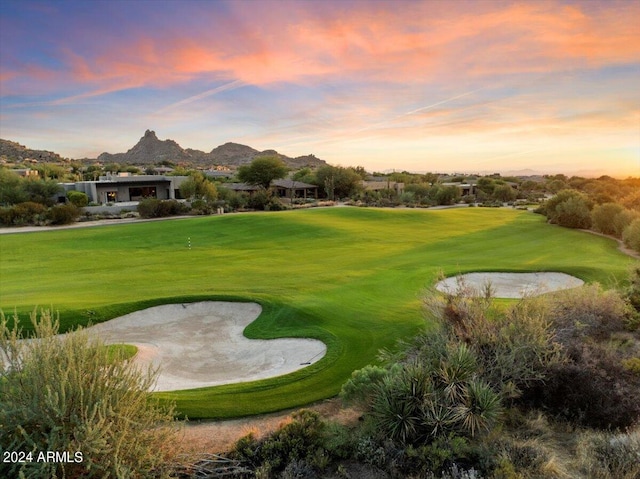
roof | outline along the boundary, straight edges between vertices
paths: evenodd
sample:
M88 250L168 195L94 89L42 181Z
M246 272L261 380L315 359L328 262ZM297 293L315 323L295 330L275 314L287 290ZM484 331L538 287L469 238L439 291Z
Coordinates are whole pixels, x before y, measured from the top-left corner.
M290 180L286 179L279 179L272 182L273 186L290 189L314 188L318 188L317 185L310 184L299 181Z

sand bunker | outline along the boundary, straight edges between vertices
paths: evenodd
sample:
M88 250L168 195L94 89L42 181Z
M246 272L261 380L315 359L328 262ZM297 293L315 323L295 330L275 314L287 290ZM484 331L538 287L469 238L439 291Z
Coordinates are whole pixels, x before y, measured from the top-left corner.
M494 297L501 298L520 298L526 296L534 296L550 292L578 287L585 283L581 280L568 274L553 272L521 273L485 273L479 272L465 274L445 279L436 284L436 289L442 292L453 292L461 288L471 288L479 296L483 295L487 285L490 285Z
M243 330L261 314L261 306L255 303L215 302L193 303L163 305L139 311L90 327L87 331L97 335L107 343L123 343L136 345L139 350L134 360L143 365L152 364L161 368L155 391L169 391L257 380L286 374L300 369L321 359L326 354L326 345L320 341L311 339L295 339L251 340L243 336Z

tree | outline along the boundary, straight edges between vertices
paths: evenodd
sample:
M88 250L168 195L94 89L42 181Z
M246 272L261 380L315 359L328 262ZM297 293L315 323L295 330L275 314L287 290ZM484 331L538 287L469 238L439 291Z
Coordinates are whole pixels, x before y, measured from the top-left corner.
M272 181L276 179L282 178L286 175L288 168L280 158L273 156L256 157L249 165L242 165L238 170L238 177L241 181L250 185L260 186L265 189L269 189Z
M591 225L591 220L590 211L585 200L579 197L573 197L557 205L555 216L555 222L562 226L570 228L577 228L588 229Z
M191 176L180 185L180 192L183 198L187 198L195 200L203 200L207 202L215 201L218 197L218 193L215 185L200 172L195 172L190 175Z
M28 201L29 197L27 193L22 186L24 181L19 175L5 168L0 168L0 205L12 205Z
M494 189L493 196L496 200L503 202L508 202L513 201L517 198L517 194L516 190L507 184L502 184L504 185L499 185Z
M352 168L339 167L328 165L324 165L317 170L315 184L324 189L329 199L350 197L357 192L362 180L359 174Z
M605 204L595 206L591 214L593 227L595 230L608 235L612 235L616 234L615 217L623 212L624 208L620 205L615 203L603 203Z
M436 191L434 199L438 205L451 205L456 203L460 199L461 195L460 189L456 186L446 186L442 187L438 186Z
M640 252L640 218L639 218L632 221L627 228L623 231L623 239L626 245L638 252Z
M98 339L83 331L76 331L61 337L57 336L59 322L47 311L43 311L38 319L35 311L31 316L37 341L21 341L17 318L13 317L13 325L0 313L0 451L32 452L34 460L25 462L0 463L0 476L33 478L50 477L126 477L130 478L169 477L167 465L176 431L172 424L173 409L162 405L151 397L149 390L155 383L156 373L150 369L143 371L120 355L115 355ZM38 453L48 451L68 452L72 461L36 461Z
M570 189L566 189L560 191L553 197L547 201L543 208L543 210L550 222L558 224L562 226L573 228L589 228L591 224L591 219L590 210L591 204L587 197L578 191Z
M54 180L28 179L22 183L23 188L26 192L30 201L40 203L49 206L53 205L55 202L55 196L59 193L63 191L63 187Z

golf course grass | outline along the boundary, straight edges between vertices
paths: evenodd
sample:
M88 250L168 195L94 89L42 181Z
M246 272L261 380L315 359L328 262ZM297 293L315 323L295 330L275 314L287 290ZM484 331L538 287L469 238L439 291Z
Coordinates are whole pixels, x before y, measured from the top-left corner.
M79 324L96 323L157 304L211 300L257 301L263 306L263 314L244 331L249 338L310 337L324 341L328 347L326 356L314 365L288 375L256 382L158 394L162 398L174 400L180 413L191 418L219 418L255 414L297 406L335 395L352 371L374 361L380 348L393 348L397 340L415 332L423 323L420 300L425 288L432 285L440 271L447 275L476 271L558 271L607 286L623 283L633 260L616 250L616 241L547 224L544 217L527 212L504 209L397 210L344 208L331 208L267 213L252 213L5 235L0 235L0 307L7 315L17 311L28 329L28 313L35 307L58 310L63 330Z

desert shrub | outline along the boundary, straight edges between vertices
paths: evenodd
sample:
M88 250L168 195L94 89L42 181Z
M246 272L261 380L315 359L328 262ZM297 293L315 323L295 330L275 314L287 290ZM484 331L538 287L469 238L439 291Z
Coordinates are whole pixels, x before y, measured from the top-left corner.
M591 432L583 433L578 441L577 450L578 465L582 473L593 479L635 479L640 477L640 431L636 430L631 432L612 435L600 432Z
M229 211L236 211L243 208L247 207L248 198L248 194L245 192L239 192L220 186L218 189L219 199L225 202L225 208Z
M341 390L340 395L344 402L357 405L361 407L366 407L370 404L371 400L377 389L378 385L389 372L384 368L372 365L368 365L361 369L353 372L350 379L343 385Z
M46 217L49 223L53 225L62 225L74 223L79 217L81 213L80 209L75 204L69 203L70 204L65 204L53 206L47 210Z
M632 357L634 358L630 358L622 360L622 365L625 369L626 370L636 375L640 376L640 358L636 357Z
M615 203L605 203L600 205L596 205L591 212L592 224L593 229L604 234L611 235L616 234L615 220L616 216L623 212L624 208L620 205Z
M640 218L633 220L624 230L622 237L625 244L636 251L640 253Z
M563 360L560 347L554 340L554 331L548 319L548 306L543 298L525 298L502 311L497 311L491 303L492 289L490 284L485 285L484 290L479 292L473 290L461 281L454 290L441 295L433 291L425 296L425 306L428 318L443 328L447 337L451 340L465 343L474 351L483 379L487 382L506 399L517 399L525 388L544 380L547 367Z
M261 440L257 440L250 434L237 441L231 454L232 458L240 460L255 470L268 466L269 470L273 472L283 472L291 463L295 463L288 472L290 473L299 467L306 467L314 463L323 463L318 457L323 447L325 424L316 412L308 410L301 410L291 415L291 421L283 425L269 436Z
M286 208L283 204L278 198L274 197L272 197L264 207L265 212L266 211L282 211L286 209Z
M626 297L630 305L638 312L640 312L640 266L635 266L631 268L629 279L629 285L628 289L626 293Z
M614 234L617 238L622 238L625 229L636 219L640 219L640 212L627 209L625 209L620 212L613 218L613 222Z
M186 205L176 200L160 200L153 198L145 198L140 201L138 205L138 212L141 218L155 218L179 215L187 213L189 209Z
M579 228L586 229L591 226L591 220L590 211L587 202L581 198L577 197L573 197L557 205L553 218L553 222L565 227L572 228Z
M247 202L247 206L252 209L261 211L265 210L271 201L271 194L266 190L259 190L250 195Z
M617 356L604 348L592 343L573 346L569 352L570 360L566 363L554 365L549 369L546 382L528 391L527 398L535 405L562 419L584 426L603 429L627 428L636 422L640 416L640 404L637 400L637 394L640 386L638 378L624 368Z
M157 211L159 207L160 200L153 198L146 198L141 200L140 200L138 205L137 210L141 218L153 218L158 216Z
M72 191L68 191L66 196L71 203L78 207L84 207L88 205L88 196L84 193L80 191L70 190Z
M38 224L44 221L47 207L40 203L32 202L24 202L13 206L4 208L0 208L0 221L3 225L10 226L20 226L34 224Z
M199 215L210 215L216 211L217 205L211 202L206 201L201 199L198 199L191 202L191 213Z
M546 202L544 206L539 209L539 212L545 214L551 223L555 223L565 227L576 228L589 228L591 224L590 203L587 197L583 194L575 190L566 189L560 191L553 197Z
M556 331L556 338L565 345L575 339L587 336L598 339L607 339L612 332L622 330L631 313L629 306L621 294L615 290L603 290L599 284L595 283L564 291L555 294L550 306L550 319Z
M628 194L621 198L619 202L626 208L640 212L640 190L636 189Z
M155 382L155 373L150 370L143 372L129 361L113 361L113 352L82 330L57 338L58 321L46 310L38 317L34 313L31 318L37 340L26 342L19 340L16 317L12 327L3 314L0 319L0 451L33 451L35 461L23 463L0 463L0 476L33 478L54 477L120 477L137 478L170 476L167 464L171 444L176 431L172 424L172 410L153 401L148 391ZM68 451L77 462L39 462L35 459L41 451Z
M330 422L326 424L324 446L325 449L330 456L337 459L346 459L352 457L354 452L354 446L355 442L352 431L346 427L337 423Z
M514 201L517 197L517 191L508 184L499 185L494 189L493 194L494 199L498 201L505 202L509 202Z

